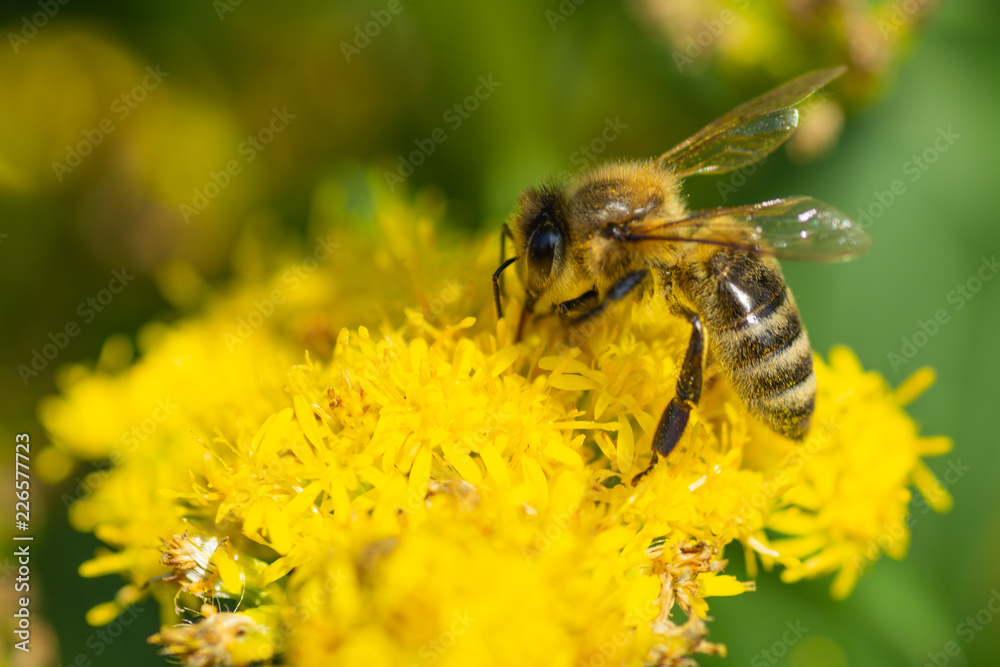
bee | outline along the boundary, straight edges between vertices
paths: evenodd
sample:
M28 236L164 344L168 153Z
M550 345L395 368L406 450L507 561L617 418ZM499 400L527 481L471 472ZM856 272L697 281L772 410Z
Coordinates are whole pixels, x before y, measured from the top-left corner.
M797 105L846 70L841 67L808 72L736 108L654 160L604 164L578 174L569 184L548 183L522 191L516 210L501 231L501 264L492 277L497 317L502 317L500 274L515 261L526 295L516 335L520 341L525 322L541 299L550 300L561 319L573 328L592 320L620 301L665 300L669 312L689 322L691 333L673 396L660 419L652 441L653 456L648 468L632 480L634 484L673 450L686 428L691 410L699 403L706 357L710 354L750 413L779 434L801 440L808 431L817 391L811 348L794 299L786 285L777 259L844 262L867 250L871 240L860 226L831 205L801 195L741 206L688 211L681 194L681 181L690 175L728 172L758 162L789 138L798 124ZM519 251L515 257L504 259L507 239Z

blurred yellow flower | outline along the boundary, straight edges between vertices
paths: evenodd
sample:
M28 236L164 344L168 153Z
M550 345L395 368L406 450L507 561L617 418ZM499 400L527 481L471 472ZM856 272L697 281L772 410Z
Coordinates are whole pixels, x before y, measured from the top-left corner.
M149 640L190 666L263 664L468 665L690 664L691 655L726 651L708 640L709 598L753 590L753 585L725 572L724 548L736 540L748 552L750 567L782 565L786 581L834 573L833 594L843 597L881 552L900 558L907 548L909 487L915 486L937 510L950 502L920 458L948 451L947 438L922 438L901 407L931 383L930 372L919 372L895 392L843 348L816 362L819 387L813 431L803 443L789 441L751 420L721 377L709 385L676 452L634 487L628 481L649 462L651 437L685 345L685 327L666 318L663 329L641 331L614 317L581 348L564 346L555 318L538 318L521 344L490 315L489 282L496 239L463 248L437 241L433 229L440 208L428 200L411 206L379 194L375 206L380 236L318 234L315 248L296 263L247 271L230 293L209 298L201 313L172 324L150 324L140 338L141 357L131 364L114 339L97 369L68 368L61 375L62 395L43 404L42 415L55 443L38 464L51 477L65 475L71 461L111 459L114 465L68 501L76 528L93 532L110 547L80 567L86 577L118 572L130 581L114 604L96 606L91 622L107 622L144 593L159 600L164 629ZM264 250L246 266L266 265ZM166 291L184 291L164 276Z

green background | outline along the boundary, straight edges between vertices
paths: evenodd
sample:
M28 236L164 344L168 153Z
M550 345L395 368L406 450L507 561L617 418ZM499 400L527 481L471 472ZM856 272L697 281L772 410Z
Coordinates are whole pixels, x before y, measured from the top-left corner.
M389 169L440 126L448 136L405 183L406 193L434 190L448 199L448 222L472 232L497 229L522 187L574 166L570 156L615 117L627 126L601 158L655 156L737 103L811 67L838 64L836 58L802 49L754 68L705 55L692 76L677 71L670 50L626 4L585 2L553 30L545 14L559 3L402 0L402 11L347 63L340 45L387 3L376 2L240 4L220 16L209 1L153 5L119 2L70 2L15 54L5 37L0 73L6 84L52 91L42 121L27 128L8 91L0 91L0 156L0 274L1 436L9 444L16 432L29 431L37 448L46 441L34 404L55 389L54 365L95 358L109 334L134 335L149 318L171 318L175 310L157 288L156 273L176 255L189 261L211 282L222 285L236 270L229 261L243 231L269 214L285 237L306 236L315 188L325 182L362 183L366 168ZM919 28L872 98L848 115L840 141L827 157L801 166L776 153L727 203L747 203L794 193L812 194L860 218L859 211L876 213L897 179L904 189L871 222L872 252L845 265L785 265L816 351L844 342L894 386L922 365L937 369L937 384L909 408L925 434L953 437L954 452L928 462L934 472L961 471L948 486L956 506L948 515L916 513L909 556L900 562L882 558L845 602L830 601L827 580L786 586L773 573L759 576L757 593L713 601L712 638L729 646L729 659L703 658L701 664L890 665L983 665L1000 663L1000 618L966 641L958 624L981 611L1000 585L1000 456L996 432L1000 280L988 281L959 310L952 290L975 276L983 261L1000 254L996 159L1000 142L1000 7L993 1L942 2ZM97 664L162 664L144 638L157 629L156 609L150 608L97 658L92 629L82 620L87 608L114 595L118 579L82 580L75 570L99 544L69 528L59 496L73 487L50 488L34 565L42 582L33 599L59 637L59 664L70 664L81 653ZM77 103L65 71L46 79L47 65L36 61L47 43L71 32L112 44L140 67L161 65L169 90L156 90L62 183L53 177L48 156L92 124L58 127ZM170 150L138 152L142 169L172 168L172 183L183 192L202 187L244 136L265 125L273 107L288 107L297 119L195 225L179 228L174 204L165 222L134 203L157 199L144 182L121 186L123 145L157 108L159 93L190 100L191 117L224 118L172 145L175 127L169 114L157 127ZM106 285L111 270L126 265L138 276L40 375L25 386L16 369L75 314L77 304ZM459 128L450 128L441 115L490 75L501 84ZM942 308L948 319L904 364L892 358ZM693 206L719 206L717 179L702 177L688 183ZM762 652L781 640L788 622L808 629L801 641L772 663ZM5 36L38 8L37 4L5 5L0 20ZM83 49L77 65L99 75L108 62ZM927 150L937 159L915 179L907 164ZM105 109L122 89L113 77L94 108ZM932 150L940 130L958 136L945 152ZM963 653L949 658L942 653L953 640ZM32 159L32 142L49 146ZM735 573L743 569L740 553L733 553Z

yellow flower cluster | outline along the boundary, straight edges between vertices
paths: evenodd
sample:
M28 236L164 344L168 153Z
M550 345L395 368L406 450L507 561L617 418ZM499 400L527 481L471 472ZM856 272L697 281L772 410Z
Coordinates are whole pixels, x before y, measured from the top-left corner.
M149 639L189 666L269 664L310 665L688 665L698 653L724 653L724 646L707 641L708 599L754 589L725 572L724 548L734 540L766 567L781 564L786 581L834 573L833 594L846 596L862 572L883 552L899 558L906 550L911 485L940 510L950 501L919 457L947 452L947 438L922 438L901 407L931 382L926 370L894 391L844 349L834 350L829 365L816 358L819 389L813 432L800 444L785 439L751 420L720 376L712 378L677 450L634 487L629 480L649 463L651 434L671 393L687 327L664 317L664 327L642 331L614 316L581 347L566 346L554 317L533 320L524 341L516 344L507 323L490 316L489 280L496 239L468 248L435 240L433 202L409 207L383 196L374 208L382 230L378 240L361 234L318 242L314 254L274 269L247 270L232 293L210 296L196 317L144 329L135 362L126 341L111 339L95 369L64 368L60 395L41 406L54 445L38 463L52 480L72 474L74 462L110 460L113 467L97 466L66 501L77 529L94 532L109 548L80 567L86 577L120 572L128 581L115 601L95 606L88 620L99 625L148 594L159 600L164 629ZM177 294L193 283L178 269L164 277L165 292Z

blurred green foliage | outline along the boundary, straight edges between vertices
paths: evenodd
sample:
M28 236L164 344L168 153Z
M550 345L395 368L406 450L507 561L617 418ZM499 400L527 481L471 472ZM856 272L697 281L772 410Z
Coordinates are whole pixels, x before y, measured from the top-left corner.
M844 342L895 385L920 365L938 369L938 384L911 408L927 433L953 436L954 452L930 463L956 498L951 516L916 513L910 555L902 562L880 561L847 602L831 602L825 581L783 586L772 573L760 576L757 593L715 603L713 638L729 645L727 664L857 665L994 664L1000 654L1000 621L969 634L966 616L977 616L1000 585L1000 456L993 413L999 374L1000 283L986 267L1000 251L1000 228L991 198L998 145L1000 6L986 0L880 2L546 2L473 3L420 1L259 4L218 0L154 4L116 2L7 4L0 13L0 259L3 366L0 436L29 431L38 446L45 440L34 413L37 399L56 390L59 365L98 357L104 339L193 306L161 288L182 274L220 285L240 269L235 248L251 234L291 245L315 224L314 200L333 182L354 193L369 169L405 176L404 192L435 191L448 200L449 220L469 233L494 232L524 186L599 159L656 156L727 109L804 70L848 62L853 71L830 89L848 113L838 140L824 157L800 166L779 153L745 180L701 178L687 184L694 206L744 203L795 193L815 195L870 223L875 249L849 266L786 266L816 350ZM69 664L81 653L99 664L162 664L144 639L155 630L155 613L146 614L118 641L103 644L82 618L88 607L111 596L118 582L80 579L75 570L98 544L68 528L60 495L73 492L74 482L47 491L35 613L48 619L59 638L58 656L36 664ZM81 328L35 376L18 371L72 321ZM102 291L121 267L136 278L105 304ZM787 622L809 630L781 650ZM957 658L944 653L950 641L963 651Z

